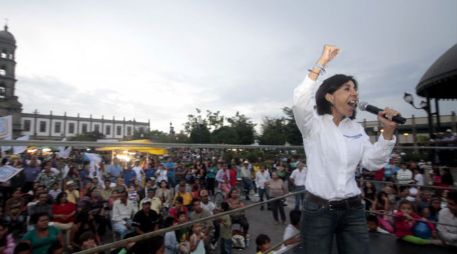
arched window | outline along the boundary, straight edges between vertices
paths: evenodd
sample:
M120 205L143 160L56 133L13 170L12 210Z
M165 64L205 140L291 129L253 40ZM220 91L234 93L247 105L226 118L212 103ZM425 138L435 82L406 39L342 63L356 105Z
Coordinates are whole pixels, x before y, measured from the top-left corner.
M3 82L1 83L0 84L0 99L5 99L6 95L6 88L4 82Z
M8 53L6 49L2 49L1 54L0 52L0 57L3 58L5 58L6 59L8 55Z

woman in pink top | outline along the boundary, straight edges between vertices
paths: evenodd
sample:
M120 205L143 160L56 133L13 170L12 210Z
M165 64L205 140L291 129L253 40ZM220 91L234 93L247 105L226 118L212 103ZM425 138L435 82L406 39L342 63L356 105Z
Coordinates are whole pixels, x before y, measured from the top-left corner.
M266 183L266 186L269 192L269 197L271 198L275 198L286 194L287 193L283 180L279 178L276 172L272 172L272 179ZM284 200L281 199L273 201L270 203L274 221L275 219L275 224L279 224L278 213L278 211L281 218L281 221L284 225L286 222L286 218L284 209L283 205L283 201Z

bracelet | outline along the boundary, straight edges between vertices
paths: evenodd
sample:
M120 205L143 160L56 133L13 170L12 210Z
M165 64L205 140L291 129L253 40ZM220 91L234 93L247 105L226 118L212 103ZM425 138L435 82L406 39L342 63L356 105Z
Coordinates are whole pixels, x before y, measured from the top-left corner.
M321 72L325 73L326 71L326 70L323 65L317 64L317 62L314 66L314 68L318 68L322 71Z
M311 69L308 69L308 71L317 75L320 75L320 73L316 72Z

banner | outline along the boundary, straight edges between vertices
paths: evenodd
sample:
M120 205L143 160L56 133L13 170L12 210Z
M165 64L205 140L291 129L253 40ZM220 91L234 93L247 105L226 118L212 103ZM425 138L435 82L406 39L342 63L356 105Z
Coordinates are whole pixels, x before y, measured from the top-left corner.
M19 169L8 165L3 165L5 166L0 167L0 182L6 182L9 180L21 171L23 169Z
M0 117L0 141L3 140L12 140L12 116L10 115L8 116ZM11 149L11 146L3 146L1 147L2 151L6 151Z

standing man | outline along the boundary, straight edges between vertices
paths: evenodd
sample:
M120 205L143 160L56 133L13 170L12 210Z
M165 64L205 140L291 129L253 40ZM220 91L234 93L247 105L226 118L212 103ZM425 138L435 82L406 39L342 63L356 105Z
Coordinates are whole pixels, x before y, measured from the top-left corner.
M264 200L264 196L267 200L269 199L266 187L267 182L271 180L270 174L269 173L265 168L263 165L260 169L260 171L256 173L256 175L255 182L258 189L259 195L260 200L258 201L263 202ZM264 206L262 203L260 210L264 210Z
M289 178L290 181L292 181L294 187L294 191L296 192L305 190L305 184L307 172L307 169L305 165L301 160L297 164L297 168L293 171ZM295 195L295 210L300 210L300 209L304 204L304 199L305 193L303 192Z
M243 183L243 188L246 200L250 200L249 194L251 189L252 181L251 176L251 172L249 168L249 163L246 159L246 161L244 161L242 167L241 165L240 173L241 179Z

